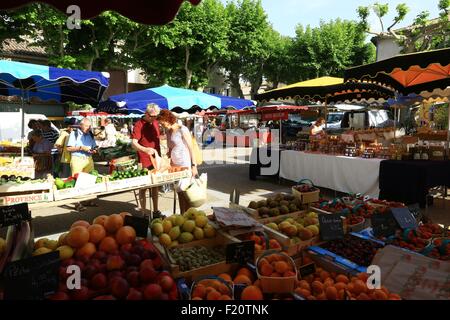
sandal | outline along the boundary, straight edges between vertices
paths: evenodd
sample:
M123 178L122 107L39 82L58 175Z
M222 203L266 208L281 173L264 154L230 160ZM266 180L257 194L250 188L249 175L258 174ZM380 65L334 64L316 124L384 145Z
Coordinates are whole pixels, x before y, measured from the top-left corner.
M81 203L77 203L75 206L75 210L81 212L81 211L85 211L86 210L86 206L85 208Z

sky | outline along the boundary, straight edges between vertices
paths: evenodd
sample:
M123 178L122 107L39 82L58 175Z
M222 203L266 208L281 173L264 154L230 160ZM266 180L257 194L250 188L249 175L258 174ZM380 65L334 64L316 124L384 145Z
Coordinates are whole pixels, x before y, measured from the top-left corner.
M319 25L321 19L327 21L338 18L352 20L357 20L358 16L356 11L359 6L365 6L373 4L377 0L262 0L262 4L275 30L286 36L295 36L295 29L298 24L309 25L315 27ZM410 11L403 22L397 26L402 27L411 25L415 17L422 11L426 10L430 12L432 18L438 17L439 12L437 6L439 0L378 0L383 4L389 2L389 15L384 18L385 24L389 26L395 16L395 8L400 3L406 3L410 9ZM377 32L381 30L380 24L378 18L372 14L369 20L372 30ZM232 0L220 0L224 3Z

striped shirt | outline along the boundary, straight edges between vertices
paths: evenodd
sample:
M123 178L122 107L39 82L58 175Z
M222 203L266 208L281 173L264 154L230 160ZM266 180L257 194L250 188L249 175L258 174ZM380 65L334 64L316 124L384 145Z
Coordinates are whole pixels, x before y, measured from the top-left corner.
M42 131L42 136L52 144L52 145L55 144L55 143L59 137L59 133L54 129L52 128L48 131Z

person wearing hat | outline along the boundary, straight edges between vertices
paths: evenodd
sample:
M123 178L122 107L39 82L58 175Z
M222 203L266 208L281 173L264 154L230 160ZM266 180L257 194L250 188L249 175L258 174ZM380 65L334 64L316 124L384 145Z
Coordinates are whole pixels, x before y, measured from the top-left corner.
M60 162L61 166L60 167L60 172L59 174L61 178L66 178L71 176L71 170L70 166L71 158L71 153L67 149L68 138L76 125L76 118L66 118L63 122L67 125L67 129L61 130L60 135L56 142L55 141L55 146L58 150L61 155Z
M138 152L139 161L143 168L146 168L150 170L155 169L153 168L152 159L156 153L160 155L160 133L158 121L156 119L160 112L160 109L158 105L152 103L147 106L145 114L141 119L137 121L133 129L132 136L132 146ZM153 218L161 217L161 213L158 209L158 204L159 188L150 188L150 193L152 197L153 206L154 210L153 214ZM146 206L146 189L139 190L140 208L144 213Z

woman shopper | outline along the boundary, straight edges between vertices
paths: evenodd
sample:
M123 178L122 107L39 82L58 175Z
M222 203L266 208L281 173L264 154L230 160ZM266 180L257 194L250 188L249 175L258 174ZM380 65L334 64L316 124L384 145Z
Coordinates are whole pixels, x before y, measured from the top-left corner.
M188 128L185 126L177 123L177 119L173 114L173 113L167 110L161 110L160 114L157 119L161 126L166 130L167 138L167 143L172 167L180 167L188 169L192 169L193 176L198 175L194 150L193 149L192 138ZM183 195L179 191L179 201L181 214L189 209L189 205L188 202Z
M61 155L60 161L60 165L59 178L66 178L71 176L71 170L70 166L71 158L71 153L67 150L67 146L69 139L69 137L74 128L76 124L76 118L72 118L65 121L65 124L67 124L67 128L65 130L61 130L60 136L56 142L55 145Z

